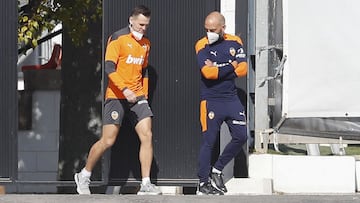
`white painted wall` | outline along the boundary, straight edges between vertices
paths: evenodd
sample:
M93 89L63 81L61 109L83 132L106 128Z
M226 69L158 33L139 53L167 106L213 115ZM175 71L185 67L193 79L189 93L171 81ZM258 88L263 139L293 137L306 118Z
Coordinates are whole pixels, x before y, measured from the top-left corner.
M229 34L235 34L235 12L236 4L235 0L222 0L221 3L220 7L220 12L224 15L225 19L226 23L225 21L226 27L225 32Z

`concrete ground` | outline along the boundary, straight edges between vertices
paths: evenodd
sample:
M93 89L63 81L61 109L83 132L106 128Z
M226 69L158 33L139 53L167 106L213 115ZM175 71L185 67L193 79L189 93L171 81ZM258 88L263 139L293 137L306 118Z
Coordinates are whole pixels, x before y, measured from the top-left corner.
M203 203L218 203L230 202L235 203L239 202L250 203L303 203L349 203L360 202L360 194L347 194L325 195L236 195L232 196L228 195L222 196L208 196L186 195L172 195L150 196L124 195L99 195L101 194L93 195L44 195L38 194L34 195L28 194L7 194L5 195L0 195L0 202L5 203L76 203L80 202L85 203L99 203L103 202L110 203L128 203L136 202L140 203L155 202L163 202L186 203L190 202Z

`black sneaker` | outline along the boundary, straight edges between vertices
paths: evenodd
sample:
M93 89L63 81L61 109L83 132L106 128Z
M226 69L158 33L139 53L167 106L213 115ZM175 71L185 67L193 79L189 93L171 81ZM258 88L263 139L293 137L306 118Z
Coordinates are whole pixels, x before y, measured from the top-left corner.
M218 174L220 173L211 173L211 182L213 186L214 187L219 190L220 190L225 193L227 192L227 189L225 185L224 186L223 177L222 179L223 174L222 173Z
M222 191L218 190L212 186L213 185L209 182L206 183L201 186L199 184L198 192L197 190L197 195L224 195L224 193Z

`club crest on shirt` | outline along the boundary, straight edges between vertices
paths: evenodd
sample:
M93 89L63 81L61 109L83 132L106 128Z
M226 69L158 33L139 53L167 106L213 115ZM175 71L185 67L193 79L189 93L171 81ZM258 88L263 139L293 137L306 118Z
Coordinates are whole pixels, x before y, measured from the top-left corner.
M145 44L143 44L142 47L146 52L148 50L148 46Z
M112 111L111 114L112 119L114 120L118 119L119 115L120 114L116 111Z
M212 119L210 120L214 119L215 115L216 114L212 111L211 110L208 114L209 119Z
M230 46L229 53L232 55L230 56L235 56L236 52L235 48L231 47Z

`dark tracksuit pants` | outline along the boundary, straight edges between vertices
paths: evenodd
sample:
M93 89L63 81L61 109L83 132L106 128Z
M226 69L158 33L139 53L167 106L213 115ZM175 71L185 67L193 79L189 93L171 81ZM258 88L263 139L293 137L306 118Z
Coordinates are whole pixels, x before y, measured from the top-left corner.
M247 139L246 118L243 106L239 100L229 101L215 101L203 100L201 103L200 113L202 129L202 142L199 157L199 168L198 175L200 182L207 182L208 180L211 168L211 157L214 146L219 134L222 123L225 122L228 126L232 139L226 146L214 165L215 168L222 171L225 166L239 153Z

